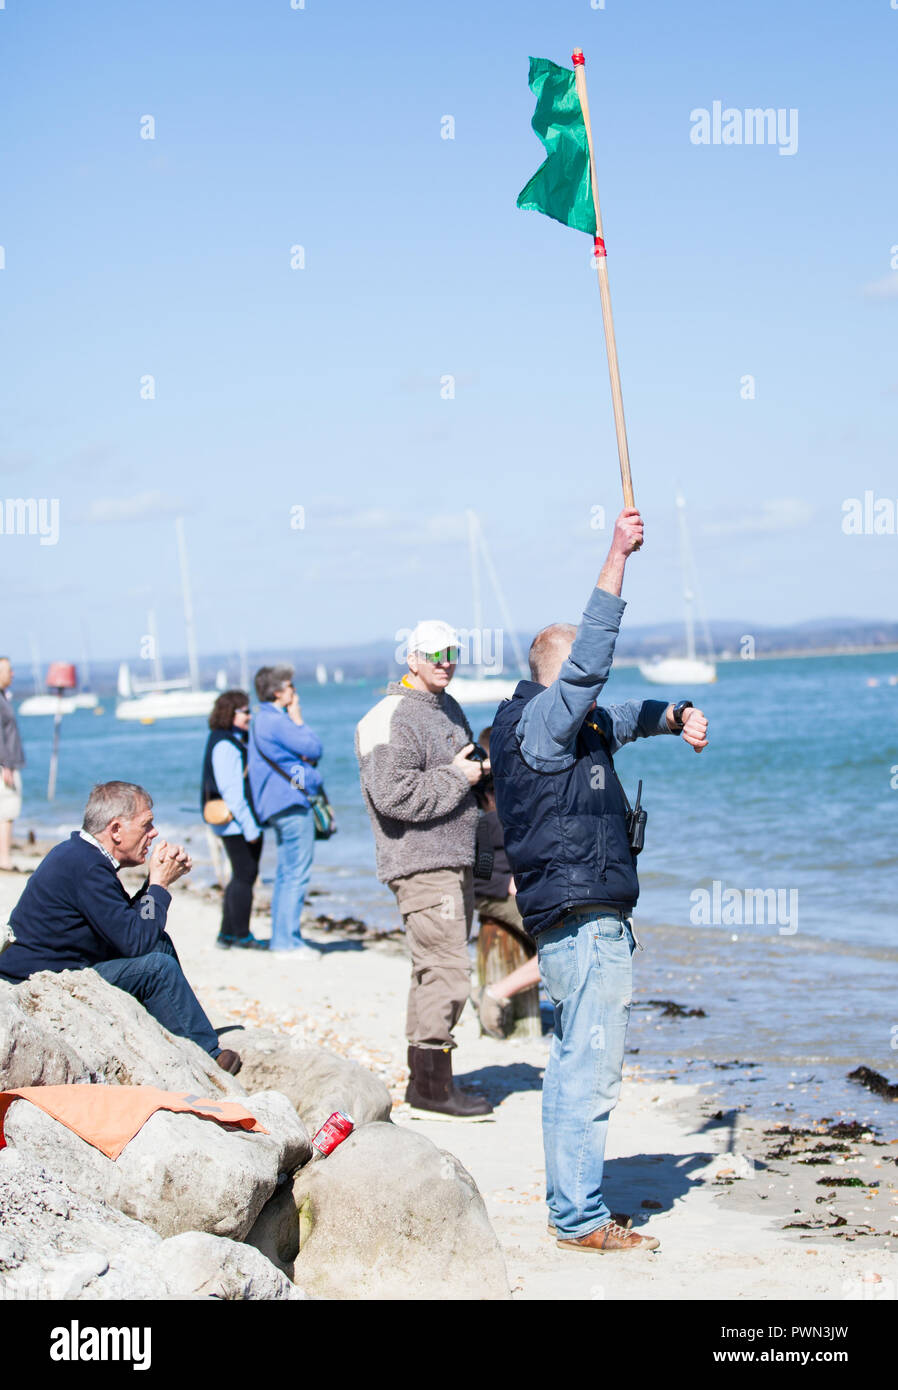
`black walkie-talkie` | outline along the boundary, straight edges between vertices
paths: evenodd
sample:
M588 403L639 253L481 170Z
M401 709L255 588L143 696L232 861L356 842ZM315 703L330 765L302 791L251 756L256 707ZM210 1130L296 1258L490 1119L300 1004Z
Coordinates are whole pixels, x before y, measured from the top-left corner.
M639 854L644 847L647 813L641 806L641 797L643 784L641 778L638 783L637 794L635 804L628 816L628 829L630 846L634 854Z

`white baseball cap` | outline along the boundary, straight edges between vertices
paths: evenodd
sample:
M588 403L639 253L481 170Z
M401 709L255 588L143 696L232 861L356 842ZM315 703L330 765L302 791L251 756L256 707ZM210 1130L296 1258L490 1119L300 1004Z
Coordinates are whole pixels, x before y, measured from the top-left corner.
M450 625L440 620L426 620L418 623L410 634L408 641L408 651L425 653L441 651L449 647L457 647L459 643L457 631Z

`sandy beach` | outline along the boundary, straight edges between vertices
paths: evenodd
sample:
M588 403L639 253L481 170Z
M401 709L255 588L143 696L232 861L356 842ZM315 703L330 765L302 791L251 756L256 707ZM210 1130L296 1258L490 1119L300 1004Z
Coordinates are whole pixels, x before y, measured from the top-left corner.
M776 1299L847 1300L895 1298L898 1287L898 1147L843 1117L800 1135L776 1120L719 1108L702 1087L643 1075L636 1061L626 1069L622 1097L610 1127L605 1194L613 1210L632 1213L634 1225L660 1238L662 1248L652 1255L589 1257L559 1250L546 1232L540 1123L540 1088L549 1039L497 1041L480 1035L476 1017L467 1009L457 1032L456 1073L477 1084L495 1105L495 1120L477 1124L415 1119L402 1102L406 1078L403 1023L409 963L401 933L385 934L315 918L314 896L308 911L307 935L324 949L320 962L284 965L262 953L223 951L213 945L220 913L215 891L197 889L179 882L169 922L184 967L214 1024L239 1051L239 1028L264 1023L359 1061L384 1079L394 1098L394 1123L411 1126L457 1156L475 1178L505 1254L515 1299ZM25 881L22 873L0 874L0 920L5 921ZM267 935L264 889L254 925L257 936ZM35 865L37 847L15 855L22 870Z

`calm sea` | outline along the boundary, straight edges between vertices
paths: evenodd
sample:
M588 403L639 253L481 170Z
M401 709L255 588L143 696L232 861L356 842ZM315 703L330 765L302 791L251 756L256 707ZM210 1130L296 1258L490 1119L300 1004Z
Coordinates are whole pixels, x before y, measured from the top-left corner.
M657 1010L635 1009L630 1042L644 1067L712 1080L728 1101L811 1117L847 1109L894 1130L893 1106L844 1081L845 1072L862 1063L895 1079L898 1072L898 688L898 654L723 663L716 685L689 693L711 720L711 746L699 756L675 738L656 738L621 750L615 764L631 798L641 777L648 821L636 925L647 949L637 955L638 998L668 998L705 1010L706 1018L662 1019ZM37 717L20 721L26 752L24 826L60 838L78 823L92 782L114 778L139 781L152 790L162 833L189 837L200 874L210 872L197 802L205 729L201 720L162 721L148 727L115 721L112 701L103 714L82 711L63 719L58 795L51 807L45 800L52 720ZM398 924L392 895L375 880L372 840L359 792L353 741L355 723L380 695L375 684L312 686L301 691L304 716L324 742L326 787L338 814L340 833L317 850L315 907L335 915L358 914L374 927ZM604 696L606 702L667 695L644 682L635 669L614 671ZM475 707L467 711L475 733L490 720L493 710ZM266 846L262 875L273 873L272 846ZM720 1071L712 1062L756 1063Z

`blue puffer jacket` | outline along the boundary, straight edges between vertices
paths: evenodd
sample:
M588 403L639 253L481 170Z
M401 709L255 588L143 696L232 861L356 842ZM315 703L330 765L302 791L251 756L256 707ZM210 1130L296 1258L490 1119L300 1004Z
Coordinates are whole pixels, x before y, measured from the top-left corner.
M268 822L277 813L292 808L308 811L309 799L320 791L322 783L321 775L313 764L323 755L322 743L307 724L295 725L285 710L272 703L263 703L256 710L253 716L249 740L248 769L254 809L260 823ZM286 777L273 769L260 754L265 755L281 768Z
M514 873L518 908L531 935L557 924L566 914L587 904L602 903L630 915L639 893L635 859L628 841L626 810L609 751L613 730L607 711L597 708L591 722L584 724L577 738L575 762L568 768L550 773L536 771L522 759L518 739L518 725L527 703L545 688L533 682L521 681L512 699L501 704L491 728L490 751L498 813L504 830L506 851Z

